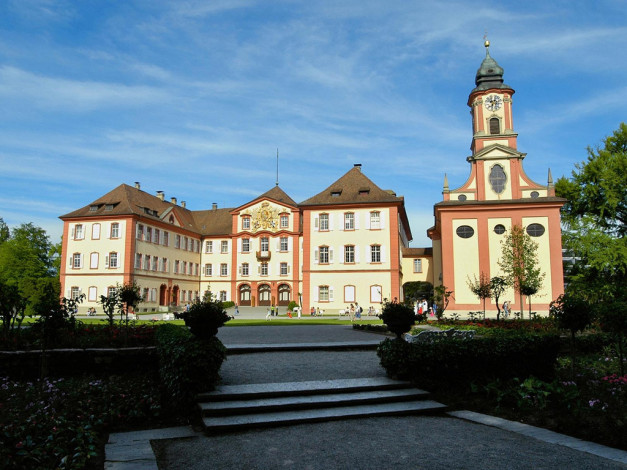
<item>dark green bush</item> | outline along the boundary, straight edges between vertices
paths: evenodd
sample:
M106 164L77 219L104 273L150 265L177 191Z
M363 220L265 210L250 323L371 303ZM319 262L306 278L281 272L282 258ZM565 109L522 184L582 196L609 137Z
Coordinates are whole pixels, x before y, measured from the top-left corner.
M219 339L213 336L206 340L200 340L184 328L169 324L158 327L156 336L159 359L159 370L164 408L173 407L178 409L182 412L191 412L196 395L201 392L213 390L219 379L219 371L222 363L226 358L226 349Z
M379 316L390 331L396 334L398 338L404 333L410 331L411 327L415 322L415 315L412 308L396 302L390 302L384 301L382 313Z
M235 306L235 302L233 301L224 301L223 303L222 301L222 306L224 309L233 307Z
M197 299L190 305L189 310L184 312L180 315L188 326L192 334L202 340L207 340L216 335L219 327L223 326L230 318L224 309L224 304L220 301L209 298L201 300Z
M405 376L419 385L434 388L500 379L516 378L525 378L531 375L547 380L552 377L559 348L559 338L555 335L510 335L508 336L476 338L472 340L452 338L443 338L430 344L422 343L408 343L404 345L398 340L385 339L379 346L377 352L381 359L381 363L390 376Z

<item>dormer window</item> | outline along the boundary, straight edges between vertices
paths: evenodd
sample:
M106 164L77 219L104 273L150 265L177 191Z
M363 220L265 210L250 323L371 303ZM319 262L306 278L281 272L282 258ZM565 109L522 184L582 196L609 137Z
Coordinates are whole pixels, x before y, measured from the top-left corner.
M105 211L112 211L115 205L116 204L106 204L105 207Z
M96 212L98 210L100 206L98 205L91 205L89 209L90 212Z
M331 191L331 196L333 197L337 197L341 196L342 190L338 189L336 189Z
M507 180L507 176L502 166L497 164L493 166L490 172L489 181L491 185L493 190L496 194L500 194L504 191L506 182Z
M490 134L494 135L496 134L500 134L500 120L496 117L492 117L494 118L490 118L489 122Z
M370 193L370 189L368 188L363 188L363 187L359 189L359 195L361 196L368 195Z

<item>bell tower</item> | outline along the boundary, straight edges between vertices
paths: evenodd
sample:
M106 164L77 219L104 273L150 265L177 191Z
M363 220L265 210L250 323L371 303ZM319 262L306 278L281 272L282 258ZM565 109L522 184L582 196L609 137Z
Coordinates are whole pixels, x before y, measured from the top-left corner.
M475 81L476 87L471 91L467 105L470 106L473 126L473 137L471 145L471 150L473 155L479 152L488 146L496 143L510 147L515 150L517 146L516 137L513 128L512 105L512 97L515 92L512 88L503 83L503 75L504 71L490 55L489 50L490 42L485 40L486 56L476 74Z

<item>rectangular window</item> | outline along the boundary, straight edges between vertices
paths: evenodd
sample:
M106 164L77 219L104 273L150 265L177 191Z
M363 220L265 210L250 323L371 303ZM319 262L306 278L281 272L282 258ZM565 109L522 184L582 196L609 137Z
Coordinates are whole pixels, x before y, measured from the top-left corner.
M382 301L382 287L379 285L372 285L370 289L370 301L373 303L381 303Z
M174 273L177 274L179 273L179 260L175 260L174 263Z
M187 270L187 262L185 261L183 261L182 264L181 274L186 274Z
M267 237L262 237L261 240L261 252L268 252L269 250L269 238Z
M351 245L347 245L346 247L345 245L345 251L344 262L349 264L355 262L355 247Z
M380 245L373 245L369 248L371 248L371 263L380 263L381 261L381 249Z
M249 264L247 263L243 263L241 272L242 276L248 276L249 274Z
M242 251L243 253L247 253L250 252L250 239L246 238L242 239Z
M76 226L75 224L74 239L79 240L84 238L83 225L81 224L77 224Z
M144 301L147 301L149 297L149 288L144 288L143 291L142 297Z
M189 250L188 245L188 239L185 235L182 240L182 244L181 249L188 251Z
M370 228L373 229L380 229L380 212L378 211L372 211L370 214Z
M99 260L99 254L97 253L91 253L90 258L90 268L92 269L96 269L98 268Z
M346 285L345 287L344 285L344 302L347 303L354 302L356 301L355 292L355 286L350 285Z
M328 302L329 300L329 287L327 286L319 286L319 301L322 302Z
M80 288L76 286L72 286L71 289L71 298L73 299L77 299L80 295Z
M205 275L208 276L212 276L212 264L207 263L206 265L205 263Z
M161 271L163 272L167 272L168 270L168 259L166 258L162 258L162 265Z
M137 253L135 259L135 269L141 269L142 254Z
M159 244L160 242L160 230L155 228L153 234L153 243Z
M328 231L329 229L329 214L320 214L319 217L319 230L322 231Z
M90 286L88 290L88 301L97 301L97 287L93 286Z
M227 292L225 291L220 291L220 301L222 302L226 302L227 300Z
M145 241L150 242L152 241L152 227L146 227Z
M280 228L284 228L284 229L288 228L289 224L289 216L285 215L281 215L280 218Z
M226 263L222 263L220 266L220 275L223 276L227 276L228 274L228 267Z
M111 226L111 230L110 237L113 238L119 238L120 236L120 228L119 223L112 223Z
M320 248L319 246L319 263L322 264L328 264L329 262L329 247L325 246L321 246Z
M242 229L246 230L250 229L250 217L246 216L242 218Z
M420 259L414 259L413 262L413 271L416 273L421 273L422 271L422 260Z
M345 213L344 216L344 230L354 230L355 226L354 225L354 213Z
M100 239L100 233L101 225L98 223L94 223L92 226L92 233L91 238L94 239Z
M113 297L117 294L117 290L119 290L115 287L112 286L107 288L107 295L109 298Z
M153 256L152 261L152 269L153 271L157 271L158 267L158 258L157 256Z
M114 268L118 268L118 253L116 252L113 252L109 253L109 268L116 269Z
M177 234L175 236L175 248L180 249L181 245L181 236Z
M144 270L150 270L151 268L151 256L149 255L144 255Z
M280 240L280 251L282 251L284 252L288 251L288 238L286 237L281 237Z
M194 265L194 275L197 276L199 275L199 265L200 264L196 263Z
M221 242L221 253L228 253L228 241L224 240L222 241Z
M205 252L208 253L212 253L213 251L213 242L211 241L206 241Z
M142 240L144 235L144 227L142 224L138 224L137 227L136 239L138 240Z
M288 274L288 265L286 262L282 262L281 264L280 262L280 275L282 275L284 276Z
M268 263L266 262L262 262L261 265L261 275L263 276L267 276L268 274Z
M168 245L169 247L169 232L165 231L163 233L163 245L167 247Z
M80 253L74 253L73 256L72 267L75 269L79 269L82 267L81 264L82 257Z

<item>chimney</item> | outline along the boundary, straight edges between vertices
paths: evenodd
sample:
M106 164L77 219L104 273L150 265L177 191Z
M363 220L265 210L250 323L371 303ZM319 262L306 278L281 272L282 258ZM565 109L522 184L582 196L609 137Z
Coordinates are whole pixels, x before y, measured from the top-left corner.
M171 197L171 203L175 205L177 204L177 198L175 197Z
M157 191L157 197L162 201L164 201L165 195L164 196L164 191Z
M214 202L213 204L212 202L212 210L217 210L218 206L218 204Z
M361 168L362 164L358 163L353 165L355 166L354 167L358 169L360 172L361 170Z
M137 182L133 183L135 184L135 188L139 190L140 188L141 190L140 182L135 181Z
M186 201L181 201L181 206L182 208L186 208Z

